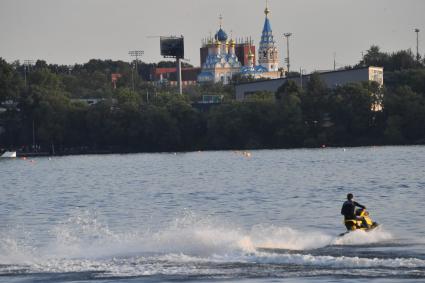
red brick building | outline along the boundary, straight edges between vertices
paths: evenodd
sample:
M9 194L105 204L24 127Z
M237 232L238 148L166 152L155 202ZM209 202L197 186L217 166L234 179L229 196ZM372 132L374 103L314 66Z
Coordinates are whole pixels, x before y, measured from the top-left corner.
M235 52L238 59L241 62L242 66L248 66L249 64L248 55L250 47L251 49L251 53L255 55L256 53L256 49L252 42L250 45L249 41L246 41L242 43L237 43L235 47ZM200 58L201 66L204 64L208 55L208 46L203 45L200 49ZM256 62L256 57L254 57L254 62Z
M256 49L254 45L246 43L236 44L235 51L236 55L243 66L248 66L249 64L248 53L249 55L249 49L251 49L251 52L254 56L254 65L256 61Z
M151 76L154 81L161 83L166 83L172 86L177 85L177 68L153 68L152 71ZM182 86L195 85L197 84L197 75L201 72L201 68L182 68Z

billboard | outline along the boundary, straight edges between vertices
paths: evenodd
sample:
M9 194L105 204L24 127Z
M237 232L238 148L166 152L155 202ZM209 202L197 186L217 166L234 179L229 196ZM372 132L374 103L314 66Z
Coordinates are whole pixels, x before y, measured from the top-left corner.
M182 37L161 37L160 39L160 43L161 55L167 57L184 58L184 38Z

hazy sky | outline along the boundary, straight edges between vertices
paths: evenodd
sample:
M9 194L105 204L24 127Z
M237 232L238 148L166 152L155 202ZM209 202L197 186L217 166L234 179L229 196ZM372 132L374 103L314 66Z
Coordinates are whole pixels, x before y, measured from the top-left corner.
M186 56L192 64L199 65L199 50L201 39L218 30L218 17L221 13L224 18L224 28L229 34L232 29L234 36L251 36L258 47L264 20L265 0L67 0L0 0L0 56L8 61L30 59L43 59L50 63L69 64L87 62L90 58L130 60L128 50L145 50L144 61L153 62L160 60L158 38L148 38L148 36L167 35L184 35ZM282 66L286 44L281 37L284 32L292 32L290 52L293 70L297 70L301 67L309 71L333 68L333 54L336 53L337 66L355 64L361 57L361 52L367 50L372 44L376 44L386 51L392 51L410 48L415 52L416 48L416 36L413 30L417 28L421 29L420 37L423 41L421 54L425 54L425 29L425 0L270 0L271 18L272 28L279 47Z

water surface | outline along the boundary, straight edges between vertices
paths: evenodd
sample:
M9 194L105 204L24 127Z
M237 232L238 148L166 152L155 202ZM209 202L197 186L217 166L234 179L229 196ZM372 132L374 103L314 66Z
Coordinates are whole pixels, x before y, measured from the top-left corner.
M425 278L425 213L423 207L425 199L425 147L377 147L306 150L276 150L250 151L251 155L233 151L162 154L101 155L7 160L0 160L0 282L173 282L177 281L242 282L397 282L401 279L412 282L423 282ZM374 220L382 224L376 231L354 233L341 238L336 236L344 230L339 210L347 192L354 193L357 201L367 206Z

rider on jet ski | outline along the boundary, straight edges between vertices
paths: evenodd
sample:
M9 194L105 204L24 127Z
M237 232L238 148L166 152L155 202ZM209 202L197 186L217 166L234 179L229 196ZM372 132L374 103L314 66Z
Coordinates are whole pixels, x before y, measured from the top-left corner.
M344 215L344 222L348 230L353 230L353 221L351 220L359 220L363 222L364 222L362 217L360 217L356 216L356 207L359 207L363 209L366 209L366 207L358 203L353 200L353 194L349 193L347 196L347 201L345 201L343 205L341 210L341 214Z

